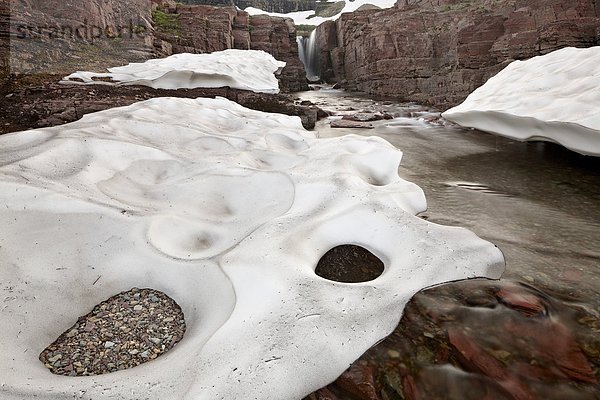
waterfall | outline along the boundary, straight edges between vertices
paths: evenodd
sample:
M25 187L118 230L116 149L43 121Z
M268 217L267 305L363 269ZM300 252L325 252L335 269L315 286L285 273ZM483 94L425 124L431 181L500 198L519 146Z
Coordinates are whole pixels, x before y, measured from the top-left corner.
M311 81L319 81L319 55L316 37L316 29L311 32L309 37L298 36L297 38L299 54L301 60L304 65L307 77Z

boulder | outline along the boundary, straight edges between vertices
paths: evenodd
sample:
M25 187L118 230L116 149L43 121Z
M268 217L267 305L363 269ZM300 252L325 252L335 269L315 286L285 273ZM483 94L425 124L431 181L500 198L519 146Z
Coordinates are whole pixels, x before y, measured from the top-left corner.
M372 129L375 127L371 124L366 122L355 121L344 119L340 119L338 120L334 120L330 122L330 126L333 128L357 128L368 129Z
M385 112L376 112L372 113L359 113L348 115L344 115L342 119L344 120L364 122L376 121L386 119L392 119L393 116Z

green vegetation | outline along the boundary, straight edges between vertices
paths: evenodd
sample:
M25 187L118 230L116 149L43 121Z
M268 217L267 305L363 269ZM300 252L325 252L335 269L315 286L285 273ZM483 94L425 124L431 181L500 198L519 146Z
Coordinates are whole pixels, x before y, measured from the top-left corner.
M180 34L180 29L179 14L169 14L157 9L152 12L152 18L156 27L157 31L170 34Z
M142 25L137 25L133 28L133 32L136 34L141 34L146 33L147 29L146 26Z
M311 32L317 27L313 25L296 25L296 32L297 36L302 36L306 37L310 36Z

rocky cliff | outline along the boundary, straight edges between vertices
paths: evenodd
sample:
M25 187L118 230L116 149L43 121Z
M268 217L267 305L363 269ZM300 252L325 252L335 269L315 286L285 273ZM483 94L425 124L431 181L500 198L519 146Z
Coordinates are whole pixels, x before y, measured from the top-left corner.
M102 71L107 67L142 61L152 58L183 52L204 53L234 48L241 49L261 49L288 63L280 75L281 88L285 91L308 90L303 66L299 59L294 25L288 19L265 16L250 16L232 6L218 7L203 5L183 5L171 0L134 0L124 3L118 0L90 0L76 3L53 0L12 0L0 3L0 74L4 77L10 73L23 74L36 73L66 75L77 70L93 70Z
M195 5L199 4L217 6L236 6L241 9L244 9L248 7L254 7L265 11L279 13L286 13L298 11L314 10L316 6L316 0L180 0L181 3Z
M600 44L600 4L595 0L577 0L566 2L558 0L399 0L396 8L381 11L371 10L342 15L336 22L323 24L317 28L322 78L335 81L347 80L349 88L364 91L373 95L387 96L444 107L458 104L471 92L513 60L531 58L566 46L587 47Z
M0 37L4 50L3 65L11 68L13 73L64 73L77 68L96 69L117 63L144 60L152 56L151 37L148 30L151 23L150 0L133 0L126 3L118 0L89 0L81 2L69 2L48 0L4 0L0 15Z
M9 74L10 68L10 4L5 1L0 2L0 77L3 77Z
M193 53L203 53L223 50L232 48L262 50L271 54L277 59L288 63L279 76L281 89L285 91L308 90L304 68L299 58L295 27L291 19L262 15L252 16L233 7L218 7L203 5L187 5L171 3L158 5L154 11L155 21L164 21L156 24L156 34L155 46L165 55L184 52Z

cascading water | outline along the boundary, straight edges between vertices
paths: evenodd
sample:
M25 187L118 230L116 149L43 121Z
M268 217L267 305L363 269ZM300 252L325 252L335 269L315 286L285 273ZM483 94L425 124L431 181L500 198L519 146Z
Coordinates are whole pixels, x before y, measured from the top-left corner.
M316 38L316 30L313 30L308 38L306 37L298 36L297 39L300 58L305 67L307 78L311 81L317 81L320 79L319 74L319 69L318 48Z

